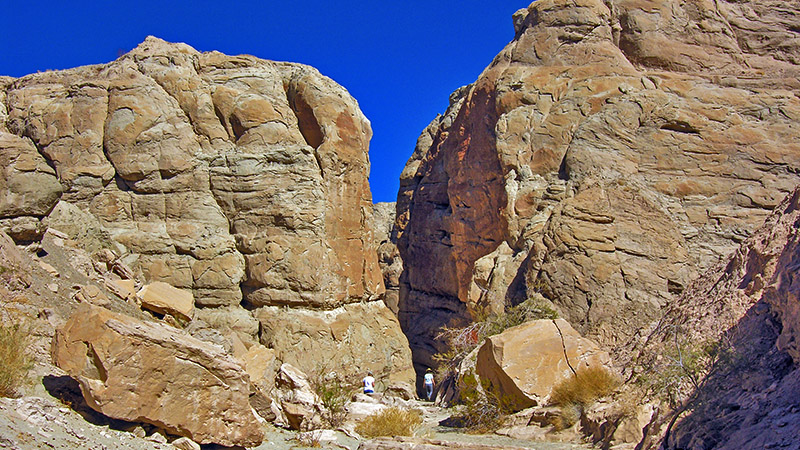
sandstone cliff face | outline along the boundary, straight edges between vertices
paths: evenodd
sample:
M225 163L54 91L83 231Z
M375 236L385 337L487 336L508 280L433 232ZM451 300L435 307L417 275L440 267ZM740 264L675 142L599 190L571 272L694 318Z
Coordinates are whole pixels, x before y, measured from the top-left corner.
M0 180L0 224L17 242L36 241L47 226L61 229L90 251L109 246L147 281L161 281L193 293L197 306L247 308L286 306L307 310L329 310L358 302L379 303L384 291L371 229L372 204L368 185L370 125L355 101L343 88L308 66L266 61L248 56L227 56L216 52L200 53L187 46L149 38L134 50L110 64L35 74L18 79L0 78L0 143L3 171ZM381 314L379 327L365 326L363 333L382 347L385 335L399 341L403 335L391 314ZM395 371L400 360L409 358L407 349L402 357L359 362L347 370ZM287 362L294 363L289 349L279 342L270 342ZM243 336L244 341L255 342L258 336Z
M673 353L675 345L681 345L687 354L712 342L722 353L696 389L689 390L681 400L683 408L665 409L649 428L652 435L642 448L706 448L710 449L747 448L794 448L800 431L800 411L797 400L800 396L800 282L798 270L800 266L800 189L796 189L782 202L764 224L736 252L704 274L668 310L639 356L640 370L659 373L667 362L661 355ZM687 412L671 429L667 426L674 412Z
M798 74L800 47L793 31L800 22L798 2L721 1L717 2L561 0L540 0L514 14L515 37L474 83L453 93L449 109L423 132L402 175L397 210L398 245L406 269L401 279L400 319L411 343L416 367L433 365L430 355L441 349L435 339L438 326L469 321L478 310L496 310L538 291L550 299L573 326L623 357L641 327L653 320L695 277L735 249L800 181Z

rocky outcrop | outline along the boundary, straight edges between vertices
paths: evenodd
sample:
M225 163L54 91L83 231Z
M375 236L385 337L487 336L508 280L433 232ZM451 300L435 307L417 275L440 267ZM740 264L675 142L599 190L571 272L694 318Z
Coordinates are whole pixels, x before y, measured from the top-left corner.
M403 269L402 259L396 244L394 225L396 213L396 202L386 203L375 203L373 208L374 228L378 254L378 261L382 272L385 289L384 303L397 315L399 301L400 279Z
M257 446L263 440L263 430L248 402L250 387L248 375L237 362L218 347L202 342L165 325L144 322L97 307L82 307L56 333L53 343L53 361L78 381L87 403L94 409L110 417L131 421L142 421L161 427L174 434L186 436L199 443L215 443L227 446Z
M184 44L172 44L150 37L129 53L108 64L0 79L0 160L4 168L0 176L0 227L21 243L39 240L47 227L61 230L90 253L107 248L146 283L162 282L193 294L192 307L247 311L279 306L306 311L327 311L361 302L378 312L384 292L372 231L372 203L368 185L370 125L353 98L341 87L309 66L266 61L250 56L228 56L215 52L201 53ZM381 352L387 339L393 342L404 339L395 321L380 329L365 327L365 337ZM399 366L379 366L374 369L392 373L409 367L406 356L386 360ZM226 320L216 320L215 328L231 329ZM243 341L258 341L257 329ZM349 373L349 367L338 367L341 373Z
M276 350L281 360L294 366L310 376L333 372L351 382L359 382L365 373L371 371L390 382L409 381L414 377L409 363L411 357L407 342L392 312L380 302L372 302L365 304L352 304L328 311L287 310L279 307L261 307L255 314L261 326L260 340L263 345Z
M583 338L563 319L541 319L507 329L503 333L487 338L478 352L475 372L483 379L487 379L500 397L505 399L518 410L534 406L543 406L556 385L572 376L577 371L591 367L602 367L610 365L610 356L593 342Z
M638 358L639 373L649 378L669 371L670 359L665 357L680 352L693 358L699 353L713 362L683 373L678 407L671 410L665 407L649 427L650 434L641 447L670 449L702 447L711 449L744 448L790 448L796 445L800 419L796 400L800 394L800 355L797 344L800 340L800 281L798 274L800 259L800 188L784 200L761 228L745 241L737 251L700 277L665 314ZM690 383L689 374L700 379L697 385Z
M430 355L444 349L435 337L440 326L465 324L478 314L516 304L536 292L545 295L580 333L613 350L619 361L628 361L630 345L647 336L639 334L694 278L733 251L800 180L796 121L800 118L798 46L794 31L800 22L798 2L717 1L707 2L600 0L539 0L514 15L515 37L473 84L453 92L448 110L434 120L422 134L402 174L397 206L398 247L404 263L398 316L411 344L416 368L435 365Z

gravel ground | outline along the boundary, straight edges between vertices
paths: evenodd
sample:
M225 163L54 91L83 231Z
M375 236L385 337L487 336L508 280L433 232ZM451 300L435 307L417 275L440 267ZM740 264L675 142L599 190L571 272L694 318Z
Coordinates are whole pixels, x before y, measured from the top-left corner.
M136 450L172 450L176 448L152 427L132 424L111 419L77 406L79 413L54 397L29 396L17 399L0 398L0 449L31 450L37 449ZM438 422L448 415L446 411L431 405L421 403L417 406L424 411L424 422L419 434L425 438L442 441L544 450L587 450L589 446L564 443L531 442L495 435L473 435L461 433L457 430L438 426ZM351 434L340 431L324 430L302 434L280 429L267 424L265 441L253 450L295 450L311 448L340 449L356 450L361 442ZM204 446L204 449L212 450L215 446ZM68 396L61 395L62 399L70 400ZM61 391L69 388L60 386Z

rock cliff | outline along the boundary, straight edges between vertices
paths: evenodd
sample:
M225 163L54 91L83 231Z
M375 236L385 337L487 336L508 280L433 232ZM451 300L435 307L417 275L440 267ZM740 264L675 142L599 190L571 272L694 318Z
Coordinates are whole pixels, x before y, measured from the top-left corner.
M369 370L393 374L409 369L409 350L396 320L382 304L384 289L372 233L372 203L368 184L370 124L347 91L309 66L260 60L250 56L228 56L215 52L201 53L183 44L172 44L150 37L131 52L108 64L34 74L17 79L0 78L0 227L20 243L37 242L48 227L64 232L90 253L106 248L135 271L139 281L164 282L193 293L197 317L231 333L248 346L257 341L278 351L278 358L310 373L322 363L345 374ZM347 327L335 326L322 318L315 322L321 335L332 355L348 354L346 359L294 352L283 334L258 334L259 324L242 326L239 316L254 311L266 328L280 319L287 307L291 313L323 317L330 311L346 311ZM380 351L362 352L350 347L366 339Z
M436 338L438 327L467 322L479 314L522 301L533 292L542 293L577 330L612 350L617 361L627 361L630 346L647 336L641 332L695 277L725 257L765 220L771 211L800 181L800 98L800 41L796 39L800 2L715 1L540 0L513 14L515 36L474 83L452 93L449 108L424 130L402 174L397 203L397 241L405 269L400 281L399 317L410 342L416 368L435 365L430 356L443 348Z

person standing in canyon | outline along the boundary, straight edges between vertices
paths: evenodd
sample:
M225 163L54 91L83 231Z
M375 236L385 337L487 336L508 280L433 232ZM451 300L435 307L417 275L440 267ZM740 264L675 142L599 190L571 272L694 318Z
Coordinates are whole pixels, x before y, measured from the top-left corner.
M433 395L434 385L434 377L431 369L428 367L424 376L424 384L426 393L427 401L431 401Z

